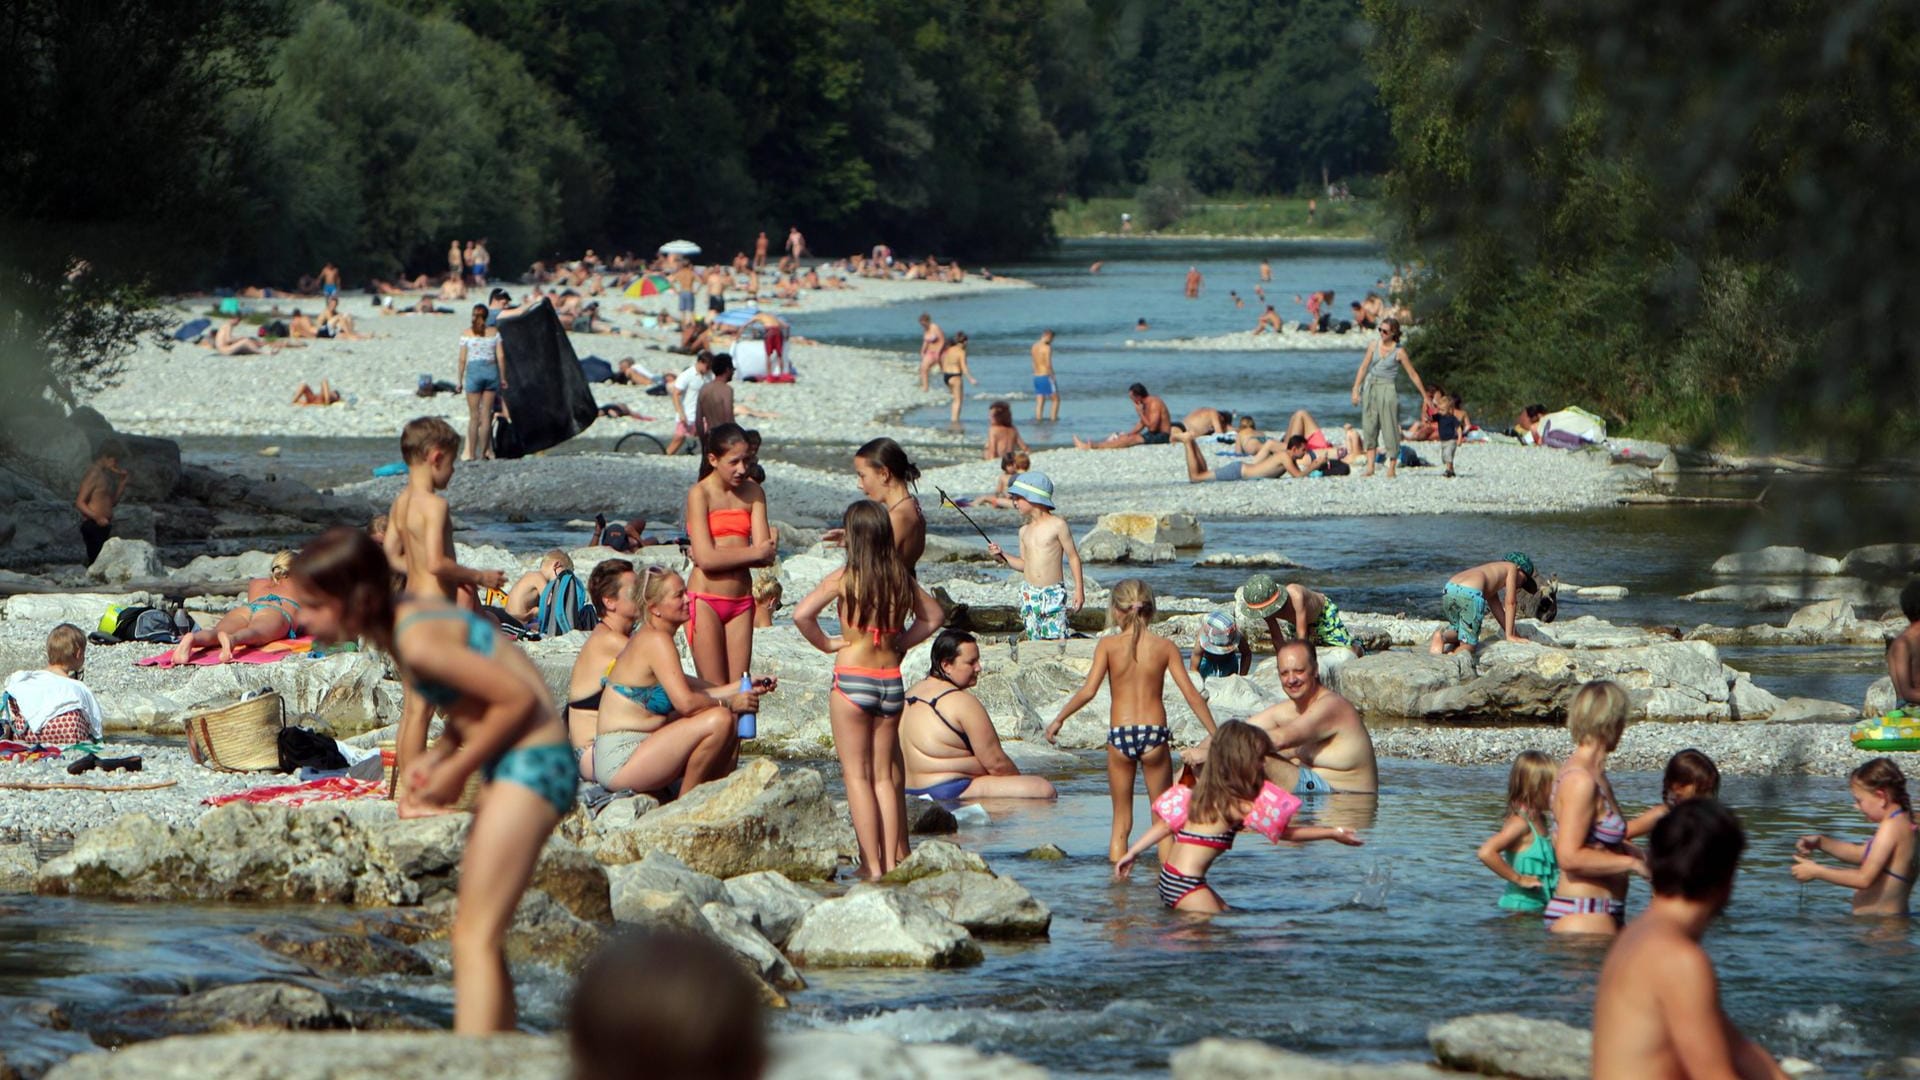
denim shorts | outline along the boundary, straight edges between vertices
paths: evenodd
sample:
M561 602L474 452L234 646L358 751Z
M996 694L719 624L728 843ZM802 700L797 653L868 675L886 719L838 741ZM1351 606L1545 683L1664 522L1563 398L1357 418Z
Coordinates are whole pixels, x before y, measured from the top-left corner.
M499 369L496 360L470 362L467 366L464 389L466 393L497 392L500 388Z

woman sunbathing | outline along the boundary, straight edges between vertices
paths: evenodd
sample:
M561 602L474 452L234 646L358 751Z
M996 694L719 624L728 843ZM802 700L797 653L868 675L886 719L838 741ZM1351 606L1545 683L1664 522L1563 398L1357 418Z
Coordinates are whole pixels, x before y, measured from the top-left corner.
M227 612L211 630L198 630L182 638L172 654L173 666L189 664L196 650L220 645L220 663L233 663L236 648L256 646L294 637L300 602L286 594L293 591L287 580L294 557L293 551L282 551L273 560L268 578L251 579L248 584L247 601Z

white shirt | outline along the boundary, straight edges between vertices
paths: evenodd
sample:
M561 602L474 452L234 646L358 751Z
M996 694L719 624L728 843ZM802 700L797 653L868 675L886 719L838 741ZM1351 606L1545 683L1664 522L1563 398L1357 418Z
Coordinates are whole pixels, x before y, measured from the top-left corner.
M681 372L675 379L675 384L680 394L682 418L689 425L696 423L699 391L712 380L711 374L701 373L695 364Z
M14 673L6 682L5 693L18 703L21 717L31 732L37 734L52 717L76 710L83 713L95 739L100 738L104 732L100 707L91 690L80 681L40 669Z

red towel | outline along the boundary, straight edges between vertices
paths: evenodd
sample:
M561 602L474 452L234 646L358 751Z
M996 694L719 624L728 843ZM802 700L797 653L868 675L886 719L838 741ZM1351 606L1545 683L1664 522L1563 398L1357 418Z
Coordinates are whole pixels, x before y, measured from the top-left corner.
M262 647L244 646L235 650L233 659L235 663L258 664L273 663L301 653L288 649L283 642L275 642ZM218 645L197 653L189 663L194 666L214 666L220 663ZM138 659L136 666L175 667L170 650L160 654Z
M303 783L269 785L232 793L207 797L201 801L206 805L219 806L241 801L254 804L298 807L321 802L385 796L386 786L383 781L362 780L345 777L331 777Z

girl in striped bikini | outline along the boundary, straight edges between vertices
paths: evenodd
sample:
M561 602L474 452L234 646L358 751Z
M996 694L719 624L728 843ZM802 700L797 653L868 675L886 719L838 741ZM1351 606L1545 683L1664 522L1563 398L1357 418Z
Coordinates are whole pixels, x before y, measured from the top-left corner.
M1357 847L1363 842L1351 829L1292 824L1300 800L1266 781L1263 762L1273 751L1272 741L1263 730L1238 720L1220 724L1205 768L1193 789L1174 784L1154 806L1160 819L1115 862L1114 877L1126 881L1137 856L1171 836L1172 844L1161 865L1157 887L1163 905L1174 910L1211 913L1226 910L1226 904L1206 880L1207 871L1218 856L1231 848L1237 831L1258 831L1272 842L1330 840Z
M847 560L798 605L793 617L795 627L816 649L836 655L829 715L836 751L841 763L865 878L877 879L893 868L906 848L904 774L897 732L906 696L899 666L904 655L939 629L945 614L937 601L915 581L896 545L888 510L877 502L862 500L848 507L844 519ZM841 631L830 638L818 625L821 613L835 603Z

